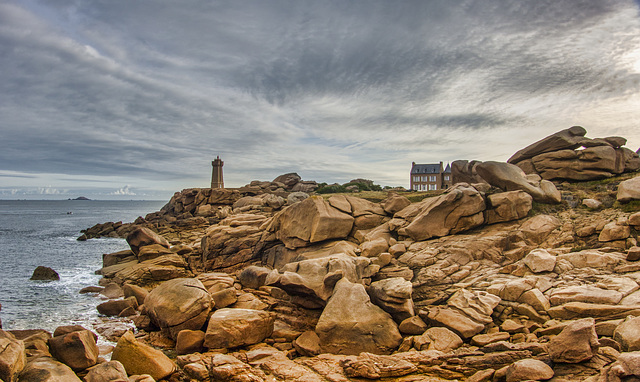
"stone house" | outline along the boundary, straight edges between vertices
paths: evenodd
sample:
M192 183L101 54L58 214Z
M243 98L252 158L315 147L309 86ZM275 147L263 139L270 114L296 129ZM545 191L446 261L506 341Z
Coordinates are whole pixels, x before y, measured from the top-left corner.
M446 189L452 185L451 168L448 163L445 169L442 162L435 164L417 164L413 161L410 176L410 189L417 191L426 191Z

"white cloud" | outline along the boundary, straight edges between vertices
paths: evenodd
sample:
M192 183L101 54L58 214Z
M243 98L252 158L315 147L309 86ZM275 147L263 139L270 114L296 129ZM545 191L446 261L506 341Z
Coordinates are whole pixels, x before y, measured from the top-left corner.
M130 185L125 185L125 186L115 191L110 193L110 195L119 195L134 196L137 194L131 190Z

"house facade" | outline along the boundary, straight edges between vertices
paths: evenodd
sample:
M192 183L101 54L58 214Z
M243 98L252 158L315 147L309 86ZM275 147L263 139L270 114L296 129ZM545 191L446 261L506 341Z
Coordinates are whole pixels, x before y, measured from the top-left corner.
M417 191L432 191L446 189L452 185L451 168L449 164L444 169L442 161L437 164L417 164L413 161L410 176L410 189Z

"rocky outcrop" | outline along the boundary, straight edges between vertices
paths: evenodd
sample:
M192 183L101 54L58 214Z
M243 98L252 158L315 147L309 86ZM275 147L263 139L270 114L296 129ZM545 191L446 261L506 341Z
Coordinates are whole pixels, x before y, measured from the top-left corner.
M531 195L536 202L553 204L561 202L561 196L554 184L546 180L535 180L528 177L525 174L519 167L508 163L494 162L493 161L478 163L475 167L477 172L487 183L504 191L510 191L521 190Z
M19 374L26 365L25 347L23 341L16 339L15 336L8 332L0 330L0 379L4 381L12 382L16 381Z
M574 126L568 129L553 134L519 151L507 161L518 166L527 174L537 174L546 180L560 179L581 180L588 180L606 178L626 172L637 171L640 167L640 159L636 153L622 146L626 143L626 139L619 137L612 137L592 139L585 137L586 130L579 126Z

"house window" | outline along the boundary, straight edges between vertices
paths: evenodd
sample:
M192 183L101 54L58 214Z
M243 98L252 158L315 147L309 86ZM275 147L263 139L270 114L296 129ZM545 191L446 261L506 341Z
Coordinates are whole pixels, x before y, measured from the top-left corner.
M445 181L449 181L450 180L450 176L449 175L445 175L444 178Z
M429 181L431 182L435 182L436 180L436 176L434 175L430 176L429 177Z
M437 190L437 185L435 184L429 184L429 190Z
M419 185L415 184L413 185L413 189L417 191L418 190L418 186Z

